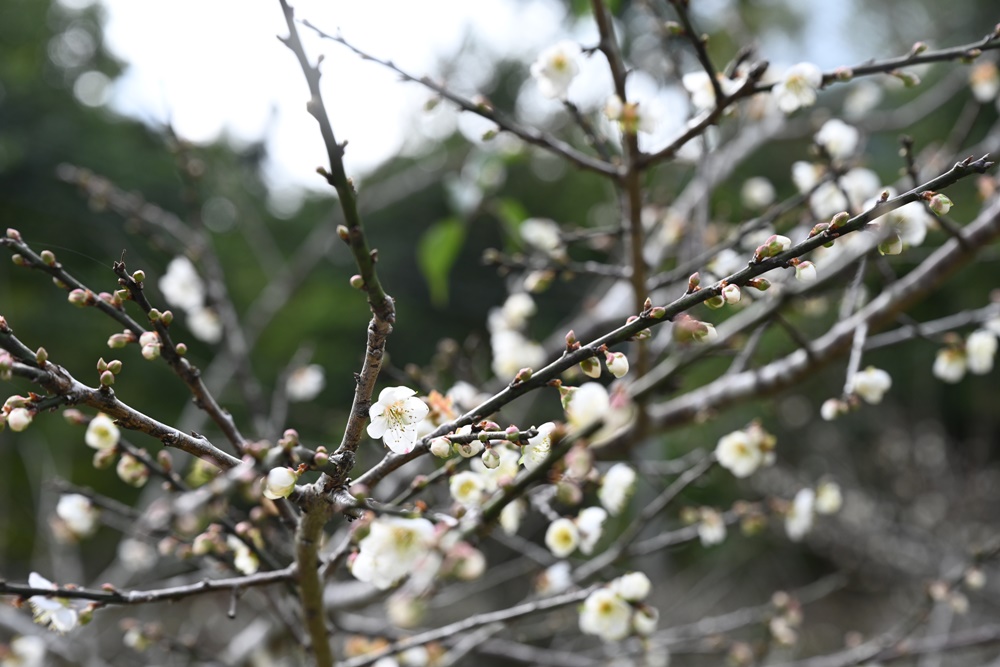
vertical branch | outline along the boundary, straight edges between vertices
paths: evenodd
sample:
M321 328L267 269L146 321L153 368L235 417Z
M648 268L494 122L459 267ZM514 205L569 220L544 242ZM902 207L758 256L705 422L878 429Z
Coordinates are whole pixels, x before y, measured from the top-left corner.
M318 551L324 526L328 518L322 499L318 496L310 492L307 500L302 501L305 509L296 532L295 538L297 571L301 601L306 625L312 644L313 653L317 667L332 667L334 661L326 626L323 599L323 586L320 579Z
M630 277L633 293L633 309L636 314L645 310L647 269L643 254L644 242L644 231L642 225L642 155L638 145L637 128L622 128L625 168L621 182L624 219L626 220L626 234L627 254L631 270ZM591 0L600 35L599 49L604 53L610 68L616 92L623 104L627 104L626 87L627 70L616 37L610 14L602 0ZM648 372L650 361L649 347L645 341L637 341L636 346L636 359L632 367L637 378ZM647 421L644 407L640 400L636 417L637 431L640 437L645 431Z

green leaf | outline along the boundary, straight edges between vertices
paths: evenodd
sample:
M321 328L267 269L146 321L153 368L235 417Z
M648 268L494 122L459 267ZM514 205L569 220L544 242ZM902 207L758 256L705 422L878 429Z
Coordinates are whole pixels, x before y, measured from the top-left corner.
M498 198L496 201L496 213L508 237L517 248L521 246L519 231L520 226L523 221L529 217L526 209L518 200L511 198Z
M448 282L451 269L460 251L466 235L465 225L458 218L446 218L436 223L426 230L418 243L417 254L418 265L428 285L432 303L437 307L445 307L448 302Z

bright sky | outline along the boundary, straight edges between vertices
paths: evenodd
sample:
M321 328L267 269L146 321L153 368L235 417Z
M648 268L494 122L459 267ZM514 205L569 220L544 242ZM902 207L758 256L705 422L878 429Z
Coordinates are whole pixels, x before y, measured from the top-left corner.
M122 77L113 84L107 103L113 111L162 126L168 119L183 138L206 143L223 135L237 145L267 137L269 157L264 173L279 208L282 202L294 208L295 192L304 187L327 189L314 170L326 160L315 121L306 113L307 87L292 53L275 38L287 33L278 0L98 0L108 9L105 36L108 48L128 64ZM530 63L541 50L564 37L569 26L562 0L435 0L430 3L407 0L296 0L296 15L332 33L339 31L352 43L417 75L439 73L444 65L453 72L447 83L459 93L471 97L489 76L478 64L495 60L501 54ZM324 98L339 140L348 140L347 171L355 178L416 143L413 139L448 135L456 125L473 140L487 129L467 114L457 117L445 104L432 114L418 112L432 96L418 84L404 84L382 67L362 60L334 42L321 40L306 28L299 29L311 58L323 54ZM630 79L630 96L638 95L664 119L651 143L667 142L678 130L686 115L686 97L677 90L660 91L651 78L640 73ZM605 64L591 57L570 91L570 98L585 108L598 108L612 91ZM539 122L560 105L544 98L530 85L519 96L517 113L524 123ZM593 24L583 21L571 36L585 44L596 42ZM451 58L464 45L474 44L478 57ZM84 6L95 0L60 0L66 6ZM724 0L708 1L724 9Z

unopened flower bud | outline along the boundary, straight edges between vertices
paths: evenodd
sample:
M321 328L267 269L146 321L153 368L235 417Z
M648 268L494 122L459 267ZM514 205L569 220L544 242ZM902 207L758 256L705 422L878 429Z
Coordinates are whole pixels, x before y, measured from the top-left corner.
M596 358L591 357L581 361L579 365L583 373L590 378L599 378L601 374L601 368Z
M817 280L817 271L814 264L809 261L804 261L798 263L795 267L795 276L798 281L803 282L813 282Z
M578 342L576 338L574 330L570 330L565 337L566 345L568 349L572 349L576 346L578 346Z
M168 472L172 471L173 467L172 457L169 451L162 448L157 454L157 461L164 470Z
M179 356L183 356L187 353L188 349L186 343L177 343L175 346L175 351Z
M157 345L146 345L142 347L141 352L142 356L146 359L151 361L157 359L160 355L160 347L157 343Z
M740 288L736 285L730 284L723 287L722 295L727 304L733 305L741 301L742 294Z
M700 276L697 271L689 276L687 291L689 293L695 292L699 289L700 285Z
M117 452L116 447L111 447L107 448L99 449L94 454L92 463L95 469L105 469L111 466L114 462Z
M666 310L663 306L658 306L651 309L648 316L652 319L662 319L666 314Z
M296 472L286 467L277 467L270 470L266 478L263 492L266 497L273 500L281 498L287 498L294 490L298 477Z
M486 468L491 469L496 469L500 464L500 456L493 448L489 448L482 454L482 461Z
M123 367L123 363L119 360L113 360L107 363L107 369L116 375L120 373Z
M45 264L49 266L53 266L56 264L56 260L55 256L53 252L49 250L43 250L40 254L41 259Z
M152 322L158 321L161 317L161 313L157 308L152 308L147 314L148 319Z
M20 267L28 266L28 263L22 255L18 253L14 253L11 257L13 264Z
M846 224L850 219L850 214L847 212L840 212L833 216L829 225L829 229L834 230L838 229Z
M625 376L629 369L629 363L627 358L622 352L616 352L614 353L607 353L605 360L609 371L617 378L621 378Z
M525 382L531 378L533 373L532 368L523 368L519 370L514 379L515 383Z
M138 459L126 453L121 455L117 466L116 471L120 479L131 486L136 487L142 487L148 479L149 475L149 469Z
M36 363L39 365L44 365L47 361L48 357L48 353L44 347L39 347L36 352Z
M144 270L136 270L132 275L132 279L137 283L141 283L145 281L146 276Z
M765 291L771 286L770 282L766 279L762 278L754 278L749 280L747 284L752 287L761 291Z
M16 407L9 412L6 419L8 425L14 432L21 432L27 429L33 419L33 413L28 409L24 407Z
M442 459L449 458L452 452L452 443L446 437L438 437L431 440L430 445L430 452L435 456Z
M905 87L914 87L920 84L921 82L920 78L915 74L911 72L902 70L893 70L888 73L901 81Z
M358 289L364 289L365 285L364 281L361 275L355 273L350 279L350 284L353 288Z
M68 296L68 302L76 306L81 307L88 305L91 301L89 292L78 288L71 291Z
M162 312L160 318L164 325L169 326L172 322L173 318L173 314L171 310L167 310Z
M8 228L6 231L6 235L7 237L17 241L21 241L22 239L21 235L20 235L19 231L13 228Z
M953 202L946 195L938 193L932 196L929 201L929 206L934 213L938 215L944 215L948 213L953 205Z
M340 239L346 243L349 242L349 232L348 228L344 225L338 225L336 229L337 234Z
M106 370L101 373L100 378L100 382L101 386L109 387L113 385L115 381L115 375L110 370Z
M722 308L726 303L725 299L722 295L718 295L708 299L704 302L705 306L713 310Z

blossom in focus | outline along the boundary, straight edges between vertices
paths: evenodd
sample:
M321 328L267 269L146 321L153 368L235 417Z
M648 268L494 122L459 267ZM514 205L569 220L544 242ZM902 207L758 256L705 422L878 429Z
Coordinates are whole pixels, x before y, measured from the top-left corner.
M80 494L63 494L58 501L56 508L56 514L65 524L68 529L78 538L88 537L94 533L98 526L99 511L87 497Z
M89 422L85 437L85 442L89 447L100 450L113 448L117 446L120 438L120 430L110 417L102 413L100 413Z
M859 145L860 133L856 128L838 119L834 118L827 121L815 135L814 140L817 145L822 146L828 155L835 160L842 160L853 155Z
M616 463L605 473L598 491L598 498L601 504L611 515L616 516L622 513L635 488L636 476L635 470L625 463Z
M998 347L997 336L991 331L987 329L978 329L968 336L965 347L967 366L971 373L980 375L989 373L993 368L994 360Z
M298 478L294 471L286 467L276 467L270 470L266 478L263 493L265 497L274 500L281 498L287 498L294 490L297 479Z
M817 271L815 265L809 261L803 261L795 265L795 277L797 281L808 283L817 281Z
M359 551L351 566L352 574L359 580L370 583L380 590L387 589L414 570L415 566L427 556L434 542L434 526L429 520L421 518L411 519L388 516L376 519L371 523L368 535L359 542Z
M630 633L631 628L632 606L609 588L600 588L589 595L584 602L580 611L579 624L581 631L585 634L595 635L606 641L618 641L627 637Z
M628 359L622 352L615 352L613 353L607 353L605 359L607 367L610 373L619 379L623 377L628 373L629 367Z
M285 383L285 393L290 402L304 402L309 401L316 397L325 387L325 371L323 367L317 364L310 364L296 368L290 373Z
M932 372L934 376L943 381L952 384L957 383L963 379L965 375L967 367L965 350L953 347L944 347L937 354L932 368Z
M168 264L167 271L159 279L158 286L166 301L172 306L186 311L190 311L202 307L205 296L205 287L193 264L187 257L177 256Z
M546 531L545 542L551 553L558 558L565 558L574 552L580 543L579 531L575 522L567 518L559 518L551 523Z
M370 407L369 414L371 421L367 427L367 434L374 439L380 439L396 454L405 454L412 450L417 438L417 424L427 416L429 409L425 403L415 396L416 392L408 387L385 387L380 393L377 402Z
M855 373L851 380L849 392L857 395L870 404L880 404L885 394L892 386L891 376L884 370L871 366Z
M800 108L815 105L818 89L822 84L822 72L814 63L803 62L790 67L785 73L783 78L774 87L772 91L778 107L785 113L789 114Z
M531 66L530 71L531 75L536 81L542 94L550 98L565 99L570 85L579 71L577 60L580 55L581 50L578 44L565 39L541 52L536 60Z
M812 527L814 517L815 493L812 489L804 488L797 493L791 507L786 515L785 522L786 533L792 541L800 541L809 531Z

